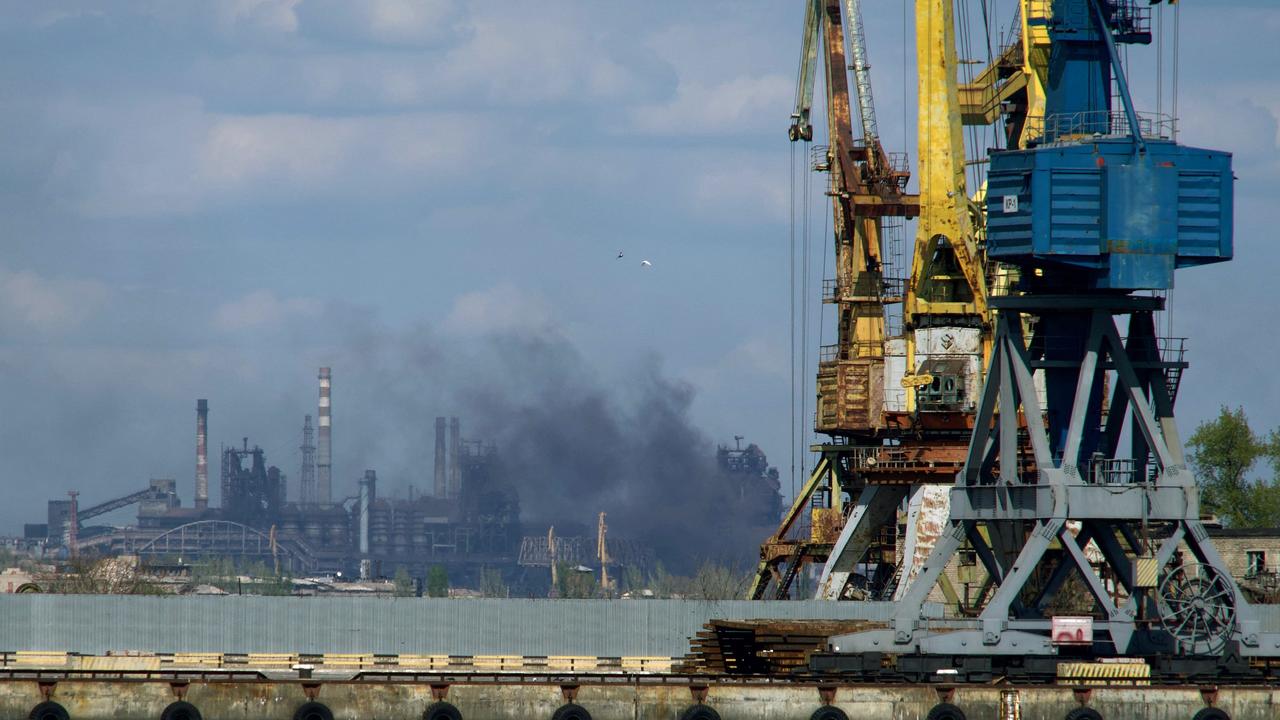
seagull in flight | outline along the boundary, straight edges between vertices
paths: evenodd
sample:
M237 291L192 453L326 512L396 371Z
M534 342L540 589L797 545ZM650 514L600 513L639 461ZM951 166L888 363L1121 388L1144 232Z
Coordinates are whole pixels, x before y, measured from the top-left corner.
M621 250L619 250L617 255L617 259L622 259L624 256L624 252Z
M648 260L647 259L641 261L641 266L647 268L652 266L652 263Z

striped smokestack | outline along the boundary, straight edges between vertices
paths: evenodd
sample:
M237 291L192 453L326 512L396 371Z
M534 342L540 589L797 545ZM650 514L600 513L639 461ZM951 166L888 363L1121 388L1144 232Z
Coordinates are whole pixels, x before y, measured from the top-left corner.
M319 396L315 499L316 504L327 505L331 503L331 377L330 367L320 367L319 372Z
M448 479L447 497L454 498L459 497L461 481L461 447L460 424L459 418L451 416L449 427L448 469L447 473Z
M446 463L446 417L436 417L435 422L435 444L434 467L434 495L438 498L448 498Z
M205 510L208 505L208 472L207 439L208 399L197 399L196 437L196 476L194 502L196 510Z

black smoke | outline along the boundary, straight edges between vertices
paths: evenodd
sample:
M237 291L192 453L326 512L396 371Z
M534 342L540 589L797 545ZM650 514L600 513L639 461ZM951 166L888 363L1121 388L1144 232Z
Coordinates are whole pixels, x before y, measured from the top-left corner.
M543 535L553 523L561 536L576 529L593 535L598 512L607 512L610 537L626 538L647 547L670 572L689 573L707 560L742 567L754 562L761 540L773 530L765 519L776 515L777 493L744 486L744 478L720 471L716 459L716 445L690 418L695 388L666 374L658 357L635 358L629 367L608 377L562 333L550 328L543 331L501 331L461 340L420 333L410 342L393 342L370 355L370 337L362 338L364 369L382 373L384 402L369 408L417 438L428 439L434 415L455 414L462 418L464 437L495 442L502 473L518 492L525 535ZM427 447L410 450L414 459L402 467L429 468ZM414 374L430 389L411 390ZM362 422L348 413L341 426ZM429 478L423 478L417 486L430 487ZM392 449L382 438L382 451Z

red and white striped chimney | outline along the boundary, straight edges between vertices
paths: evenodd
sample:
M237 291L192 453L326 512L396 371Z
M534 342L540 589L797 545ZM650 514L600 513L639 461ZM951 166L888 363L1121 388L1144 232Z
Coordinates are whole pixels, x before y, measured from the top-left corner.
M327 505L332 502L331 469L331 373L329 367L320 367L319 372L319 394L315 502L321 505Z

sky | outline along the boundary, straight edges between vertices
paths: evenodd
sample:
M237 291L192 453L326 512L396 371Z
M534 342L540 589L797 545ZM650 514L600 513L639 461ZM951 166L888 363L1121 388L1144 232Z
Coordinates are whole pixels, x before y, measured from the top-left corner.
M572 359L556 382L592 387L624 419L643 411L645 387L678 388L675 412L708 453L739 435L762 446L790 486L789 238L793 149L786 139L803 16L798 1L464 3L459 0L120 0L114 3L10 0L0 4L0 387L6 413L0 414L0 534L43 519L45 501L77 488L86 504L143 487L149 477L175 477L186 505L194 482L194 400L209 398L211 446L247 438L296 478L303 414L316 412L316 368L333 366L335 494L350 492L365 468L376 468L386 493L428 486L433 417L458 414L467 437L501 436L500 420L466 402L480 391L519 394L546 376L519 370L528 342L548 339ZM1280 222L1280 81L1272 71L1280 11L1264 0L1184 0L1180 18L1179 109L1183 141L1236 153L1236 262L1181 273L1173 296L1174 334L1189 336L1190 361L1179 404L1183 434L1225 405L1242 405L1260 430L1280 426L1280 396L1271 366L1280 351L1268 312L1280 248L1266 239ZM887 146L915 155L912 59L903 0L863 3L881 130ZM816 355L826 207L816 192L807 209L812 235L810 353ZM1155 105L1150 83L1134 82L1139 106ZM597 443L588 425L567 441ZM993 13L1008 15L1013 3L992 1Z

